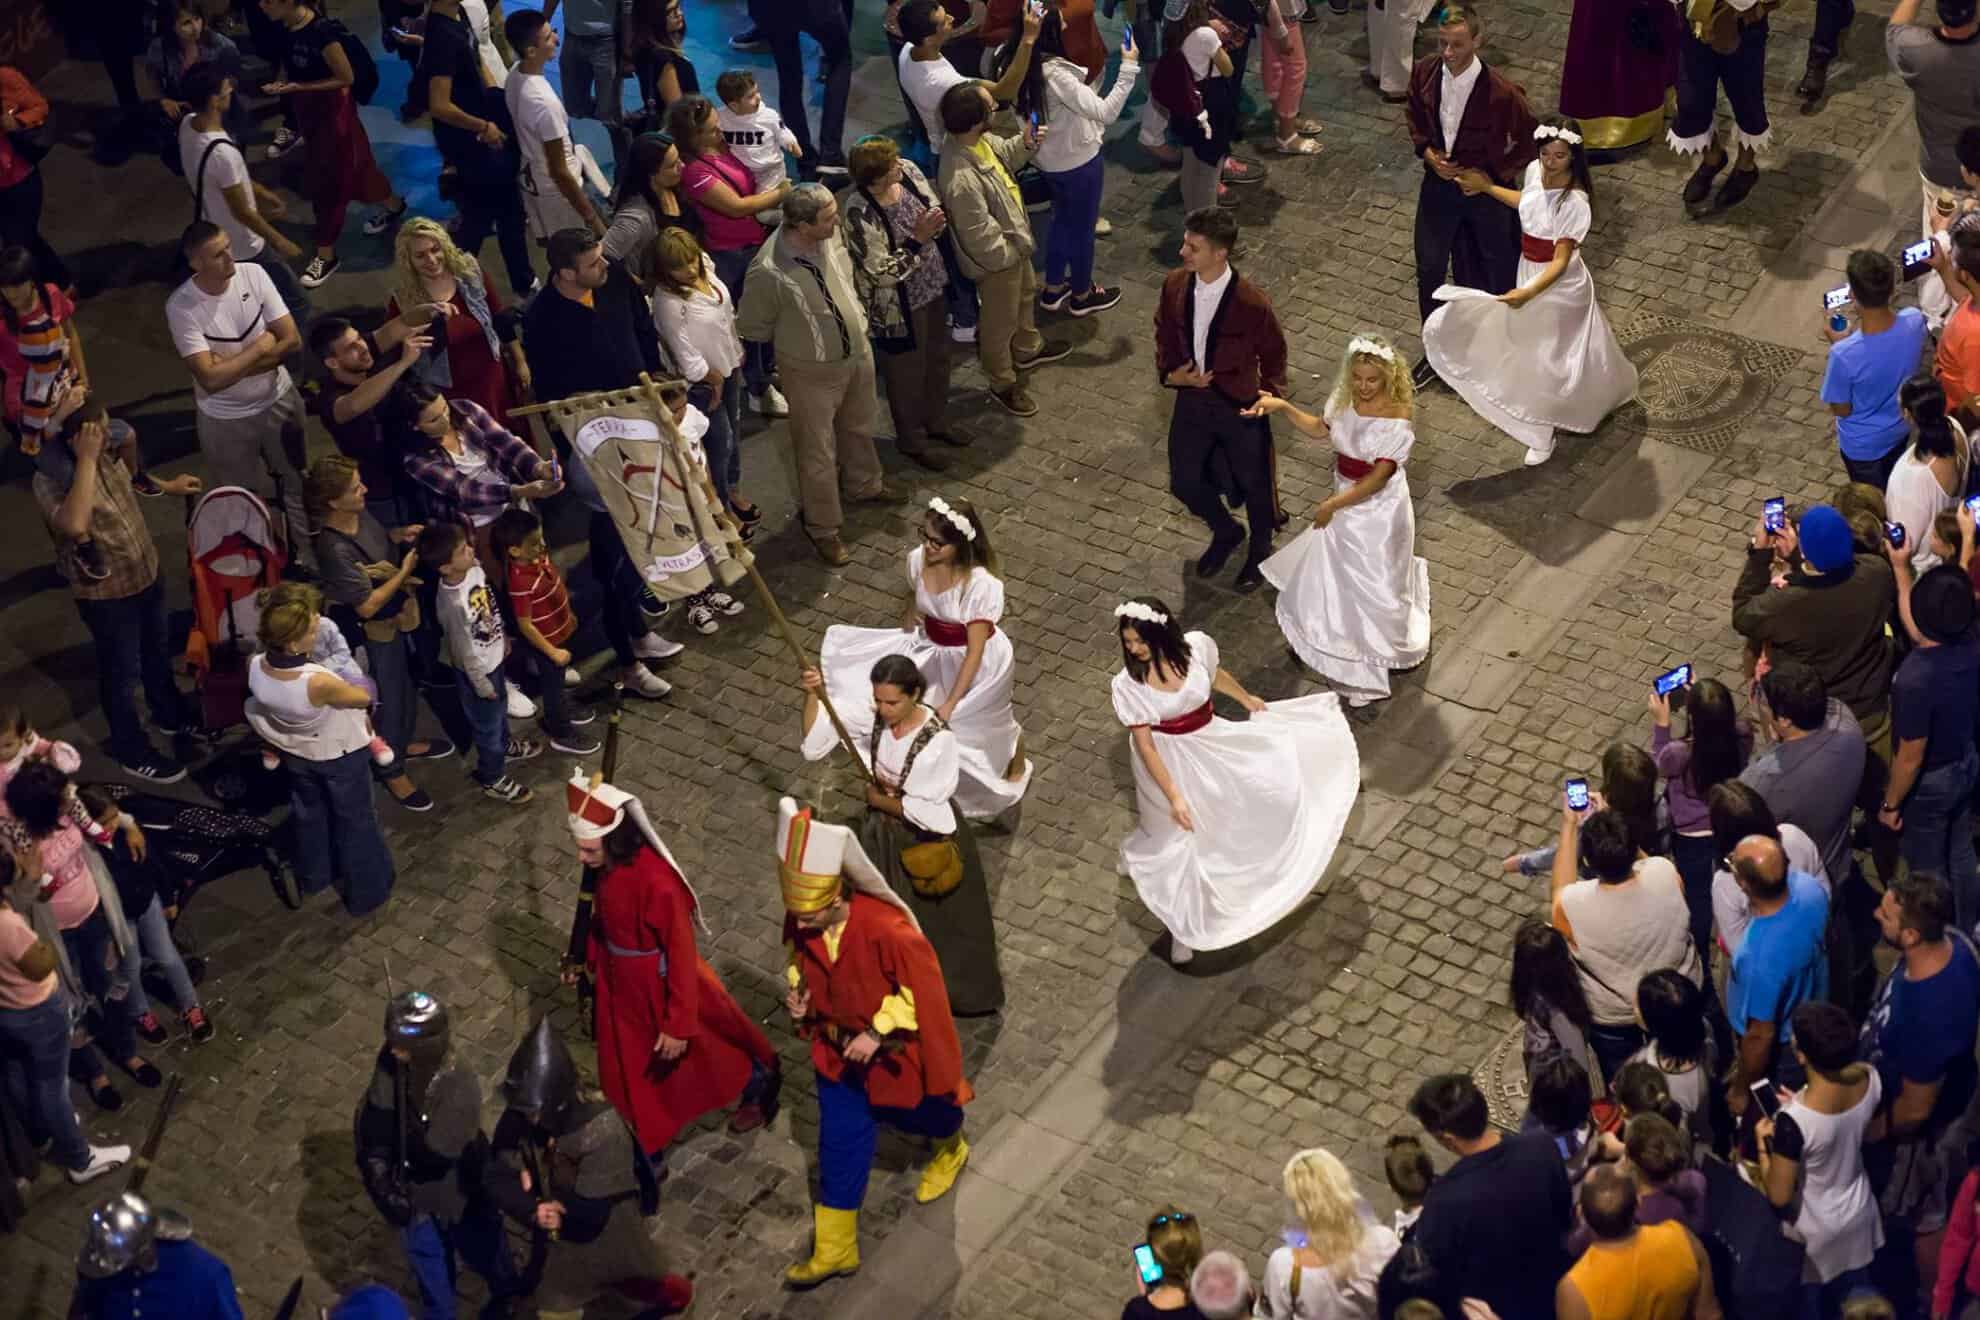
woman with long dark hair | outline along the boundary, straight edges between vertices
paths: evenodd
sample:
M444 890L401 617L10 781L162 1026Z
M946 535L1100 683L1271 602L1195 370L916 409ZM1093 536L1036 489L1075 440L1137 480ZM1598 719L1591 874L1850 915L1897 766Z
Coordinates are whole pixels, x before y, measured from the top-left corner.
M1670 697L1651 691L1647 701L1653 726L1650 750L1663 779L1672 836L1671 855L1683 881L1693 940L1702 957L1710 947L1713 923L1712 882L1716 861L1730 853L1715 846L1707 797L1717 784L1736 778L1745 767L1753 743L1752 729L1738 718L1731 692L1717 680L1703 678L1678 691L1684 692L1688 726L1682 739L1672 736Z
M904 654L882 655L869 669L863 707L833 704L843 721L862 717L868 731L851 741L870 777L866 789L867 811L858 831L866 853L912 911L939 959L953 1014L966 1016L996 1013L1004 1003L1004 993L987 882L971 828L959 800L962 755L958 739L926 701L930 684L919 668ZM804 669L803 754L807 760L824 759L840 743L831 721L822 715L820 696L828 682L818 669Z
M1636 1012L1649 1041L1631 1060L1655 1067L1697 1144L1712 1147L1716 1132L1730 1129L1716 1120L1723 1107L1722 1089L1717 1085L1717 1057L1708 1020L1708 992L1678 972L1668 969L1648 973L1637 983Z
M1596 805L1618 813L1626 823L1638 852L1645 856L1665 855L1671 851L1667 807L1659 791L1656 764L1649 753L1633 743L1615 742L1605 749L1600 766L1600 781L1594 797ZM1553 844L1505 858L1502 870L1535 877L1546 874L1551 868L1558 847Z
M602 244L606 257L620 262L626 271L643 289L651 290L656 282L654 242L664 229L683 228L700 241L703 232L699 211L682 198L679 191L684 167L682 157L671 135L661 132L642 135L634 140L613 198L611 219Z
M1517 929L1512 948L1509 1003L1524 1025L1522 1057L1529 1084L1539 1059L1550 1052L1562 1052L1583 1064L1590 1058L1587 1033L1592 1020L1570 948L1563 934L1542 920L1528 919Z
M1218 203L1222 187L1219 176L1238 120L1238 85L1233 62L1211 20L1215 17L1208 0L1165 0L1162 56L1151 77L1150 103L1157 107L1181 145L1181 183L1184 215ZM1144 121L1143 140L1149 139L1151 125Z
M1951 511L1966 492L1971 463L1968 437L1960 424L1949 417L1944 389L1932 375L1922 374L1905 382L1898 393L1902 416L1912 426L1913 438L1893 467L1884 489L1888 521L1903 526L1912 572L1920 574L1941 561L1931 548L1931 525L1938 514Z
M1115 715L1129 729L1139 822L1120 845L1120 868L1171 935L1171 962L1187 963L1197 951L1233 946L1271 927L1307 898L1330 861L1359 788L1359 754L1333 692L1265 703L1220 666L1216 641L1200 631L1185 631L1179 616L1158 598L1144 596L1127 600L1114 611L1123 664L1110 684ZM1245 707L1252 717L1239 723L1214 715L1212 693L1221 693Z
M1467 197L1485 193L1519 213L1522 254L1515 288L1502 295L1447 286L1437 292L1444 301L1423 325L1424 353L1439 374L1485 420L1527 446L1526 465L1538 465L1552 456L1557 428L1586 434L1637 393L1638 376L1599 309L1593 280L1579 252L1593 223L1593 189L1579 122L1555 115L1534 129L1539 155L1527 168L1520 190L1499 186L1480 170L1464 170L1457 181Z

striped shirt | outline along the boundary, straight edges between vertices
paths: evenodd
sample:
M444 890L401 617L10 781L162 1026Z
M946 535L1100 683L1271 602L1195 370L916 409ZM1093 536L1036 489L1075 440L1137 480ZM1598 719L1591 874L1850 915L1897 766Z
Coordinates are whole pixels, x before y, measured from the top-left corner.
M507 571L507 584L513 607L519 618L528 620L551 646L561 646L577 629L565 584L554 564L547 556L535 562L510 560Z
M19 319L19 328L10 330L0 323L0 363L4 363L8 378L8 416L17 418L25 440L35 444L46 432L51 411L74 376L69 367L69 341L63 329L75 310L71 301L52 285L43 284L34 310Z

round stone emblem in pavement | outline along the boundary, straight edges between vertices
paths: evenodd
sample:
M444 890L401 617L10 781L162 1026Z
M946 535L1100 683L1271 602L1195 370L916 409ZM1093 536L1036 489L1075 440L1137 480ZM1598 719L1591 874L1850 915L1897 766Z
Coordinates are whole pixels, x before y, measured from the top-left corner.
M1720 453L1769 395L1774 385L1799 359L1793 350L1668 317L1648 313L1617 327L1627 357L1639 370L1638 398L1615 413L1611 422L1621 430L1635 432L1710 453Z

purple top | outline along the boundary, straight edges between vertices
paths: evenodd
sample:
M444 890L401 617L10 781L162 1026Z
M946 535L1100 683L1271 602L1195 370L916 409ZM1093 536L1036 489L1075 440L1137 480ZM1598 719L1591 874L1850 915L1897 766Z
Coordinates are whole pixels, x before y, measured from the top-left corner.
M1704 794L1694 792L1685 773L1690 764L1692 748L1689 741L1674 738L1668 726L1654 726L1650 750L1659 773L1664 779L1672 831L1677 833L1698 834L1710 831L1709 811ZM1743 758L1751 755L1752 730L1741 724L1740 737Z

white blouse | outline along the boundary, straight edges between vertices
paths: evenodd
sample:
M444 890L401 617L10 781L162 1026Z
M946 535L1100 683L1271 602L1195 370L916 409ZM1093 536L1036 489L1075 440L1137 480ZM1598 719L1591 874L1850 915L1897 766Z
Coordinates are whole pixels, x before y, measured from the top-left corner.
M1147 683L1136 680L1124 667L1112 678L1112 696L1115 712L1121 723L1129 727L1157 724L1196 711L1211 699L1211 689L1219 664L1220 655L1217 645L1208 635L1199 631L1185 633L1185 642L1189 649L1189 668L1181 687L1173 692L1165 692Z
M959 785L960 769L959 751L954 735L946 729L934 734L914 762L911 774L903 786L900 771L921 728L920 724L900 738L882 725L879 729L877 774L883 788L902 794L904 818L916 826L942 834L954 834L958 825L951 803ZM839 741L831 721L822 710L803 738L802 753L807 760L819 760L829 756ZM870 764L867 739L854 738L863 764Z
M1001 619L1005 606L1004 585L999 578L981 566L974 567L966 579L939 593L933 592L924 582L925 550L917 545L906 556L906 573L909 584L915 594L916 608L925 616L961 625L979 621L997 624Z
M742 345L735 326L735 309L729 290L716 274L711 261L704 255L702 263L703 278L711 285L712 294L693 289L683 296L661 286L652 296L655 325L684 377L693 383L704 379L711 369L726 377L734 373L743 360Z

